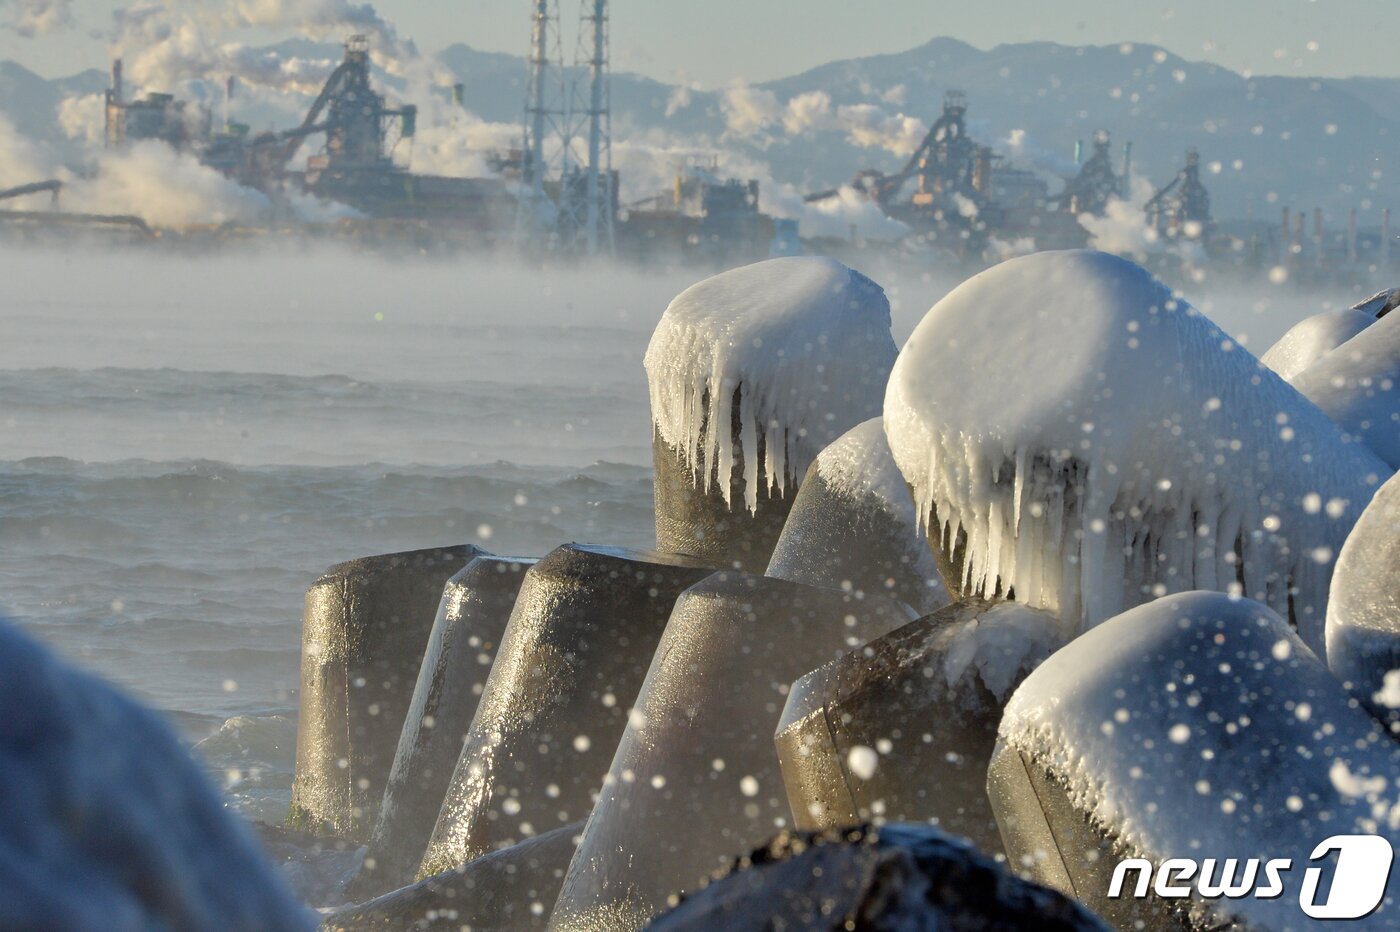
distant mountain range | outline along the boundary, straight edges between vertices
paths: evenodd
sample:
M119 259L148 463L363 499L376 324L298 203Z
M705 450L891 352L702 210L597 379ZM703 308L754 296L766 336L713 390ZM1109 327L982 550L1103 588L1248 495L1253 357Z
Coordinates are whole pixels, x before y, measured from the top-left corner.
M781 80L715 91L688 90L633 74L617 73L612 82L615 145L632 137L675 141L666 151L715 149L734 154L737 165L764 165L771 178L807 192L846 181L860 168L896 169L905 159L894 151L857 145L848 127L831 120L783 127L783 117L791 100L817 90L828 95L832 113L844 106L867 105L865 117L906 115L930 124L939 114L945 91L958 88L967 94L969 129L974 138L1052 174L1068 173L1076 139L1089 140L1098 127L1112 131L1116 162L1121 142L1132 140L1135 170L1157 186L1171 179L1189 146L1199 150L1217 216L1275 218L1283 205L1308 209L1321 205L1336 224L1353 205L1362 209L1363 223L1374 223L1380 206L1400 206L1400 79L1248 77L1212 63L1192 62L1152 45L1074 47L1045 42L1002 45L983 51L955 39L937 38L909 51L833 62ZM466 107L489 122L517 122L523 106L525 65L520 56L479 51L459 44L440 52L439 59L464 85ZM106 85L105 73L96 70L49 82L12 62L0 62L0 107L25 134L60 145L54 107L67 95L93 93ZM300 41L280 45L301 54L337 59L339 48ZM735 100L759 104L759 126L741 126L735 119ZM239 114L256 125L287 121L285 113Z

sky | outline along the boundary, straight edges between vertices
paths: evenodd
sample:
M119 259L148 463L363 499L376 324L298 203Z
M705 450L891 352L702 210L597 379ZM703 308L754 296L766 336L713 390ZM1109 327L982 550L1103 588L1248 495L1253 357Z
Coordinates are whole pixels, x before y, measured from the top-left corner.
M710 88L741 78L756 82L789 75L837 59L902 51L938 36L952 36L984 49L1001 43L1046 40L1069 44L1153 43L1189 59L1210 61L1252 73L1321 76L1400 76L1400 60L1393 37L1400 36L1400 0L961 0L686 0L615 0L611 3L613 68ZM480 49L523 54L529 33L529 0L376 0L374 7L429 53L459 41ZM0 59L13 59L48 78L106 66L106 39L115 9L137 2L183 4L194 0L70 0L73 26L59 32L25 39L10 28L0 28ZM0 0L0 21L10 22L16 4L61 5L65 0ZM559 0L568 31L576 21L579 0ZM248 35L245 40L253 44L280 36Z

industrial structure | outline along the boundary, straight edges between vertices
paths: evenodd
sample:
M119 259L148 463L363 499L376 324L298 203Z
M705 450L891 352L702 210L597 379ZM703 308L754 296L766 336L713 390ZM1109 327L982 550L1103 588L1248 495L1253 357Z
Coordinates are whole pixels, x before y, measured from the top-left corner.
M678 164L672 186L651 196L620 203L621 180L612 163L608 0L581 0L573 57L566 61L559 0L531 0L531 35L521 141L507 152L487 153L490 177L452 178L413 173L411 166L419 112L414 103L391 101L375 84L368 39L354 35L299 124L257 134L232 118L235 81L229 77L217 129L208 109L161 92L127 98L121 60L115 61L105 101L105 144L113 150L154 140L191 155L240 184L263 191L272 203L265 226L286 231L305 229L292 205L303 194L353 208L353 217L316 227L327 235L346 233L366 241L514 245L532 254L563 256L620 255L640 260L679 259L723 267L805 249L882 249L898 255L979 264L1030 250L1080 247L1089 244L1088 227L1130 196L1132 143L1124 144L1116 161L1107 129L1095 131L1088 156L1077 142L1072 171L1058 175L1015 165L969 135L967 95L951 89L923 139L897 170L862 169L846 186L809 195L809 204L860 194L908 231L893 242L863 241L856 232L816 240L793 219L771 218L761 209L759 181L728 176L712 156ZM1320 210L1313 213L1311 234L1301 211L1278 224L1255 219L1216 223L1194 149L1181 169L1142 206L1142 221L1155 235L1145 261L1162 271L1203 257L1248 269L1285 269L1290 277L1315 278L1335 267L1388 266L1392 260L1388 212L1378 228L1324 231ZM39 180L0 192L0 205L49 194L50 210L0 210L7 229L84 225L132 230L144 237L161 237L135 217L89 217L57 209L63 182ZM451 101L461 108L465 88L455 85Z
M1144 207L1149 225L1162 237L1169 239L1185 238L1206 241L1213 232L1209 195L1199 178L1199 155L1195 149L1186 151L1185 165L1169 183L1157 191Z
M981 259L994 245L1031 240L1037 248L1070 248L1084 245L1088 236L1076 219L1081 212L1101 213L1110 197L1120 196L1121 184L1109 162L1107 133L1103 134L1094 157L1082 167L1078 178L1067 183L1066 191L1052 199L1045 181L1033 171L1012 166L990 148L972 141L966 130L967 99L961 91L947 92L941 114L903 168L891 174L869 169L858 173L849 185L878 204L886 215L907 225L914 237L965 259ZM808 195L807 202L818 202L839 196L839 188Z
M759 205L759 181L720 177L714 161L707 165L687 164L678 170L671 190L635 202L628 206L620 250L635 258L688 255L716 265L727 265L792 250L790 245L773 245L780 229L779 222L761 212ZM790 238L791 230L782 231Z
M1085 213L1103 217L1111 200L1126 198L1126 187L1130 173L1131 143L1125 143L1121 175L1114 172L1110 151L1110 133L1100 128L1093 137L1094 153L1086 160L1082 160L1082 144L1076 144L1075 162L1080 165L1079 173L1066 183L1065 189L1053 200L1059 209L1075 217Z
M617 179L611 163L611 118L609 64L608 0L587 0L582 8L574 66L575 75L586 75L586 83L565 72L557 0L533 0L531 39L516 228L517 237L524 247L587 254L612 253L616 247ZM582 155L577 149L581 139L586 143Z

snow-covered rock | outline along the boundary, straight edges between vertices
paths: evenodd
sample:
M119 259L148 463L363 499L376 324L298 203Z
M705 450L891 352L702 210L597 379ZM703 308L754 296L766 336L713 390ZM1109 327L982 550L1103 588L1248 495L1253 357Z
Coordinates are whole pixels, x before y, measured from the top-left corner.
M788 256L720 273L691 287L673 300L655 330L644 359L649 380L652 417L656 434L683 457L699 488L718 487L728 504L731 494L728 479L737 467L747 509L756 510L760 485L779 492L800 479L817 453L851 427L880 413L880 398L895 355L888 300L879 285L833 259ZM742 460L736 463L731 418L735 395ZM766 452L761 465L758 450L761 435Z
M1306 318L1293 326L1260 357L1260 361L1289 382L1320 359L1376 322L1376 317L1354 308L1326 311Z
M1368 298L1352 306L1353 310L1360 311L1375 320L1384 317L1400 305L1400 286L1395 288L1385 289Z
M1400 728L1400 474L1385 483L1361 516L1340 553L1333 579L1327 619L1328 665L1362 703L1395 730Z
M302 930L314 927L314 916L297 903L268 862L249 829L226 810L221 799L162 719L91 675L72 669L15 628L0 622L0 928L15 929L132 930Z
M1400 468L1400 314L1388 314L1322 358L1292 379L1293 385L1352 436L1362 441L1393 468Z
M1022 880L963 841L928 825L892 824L877 828L861 826L818 834L784 832L759 849L736 860L730 871L655 920L648 928L662 932L713 930L826 929L913 930L1034 928L1048 932L1106 932L1107 926L1070 898L1048 888Z
M1291 858L1285 896L1158 902L1188 906L1213 926L1235 917L1251 928L1303 928L1309 921L1299 908L1301 882L1315 845L1336 834L1376 834L1400 842L1400 750L1278 616L1262 604L1217 593L1195 592L1170 596L1128 611L1079 637L1040 665L1011 697L1000 727L1001 746L989 777L989 793L1012 858L1040 879L1068 878L1090 906L1121 927L1131 927L1117 911L1132 904L1104 899L1113 865L1121 858L1143 858L1158 866L1167 858L1212 859L1215 881L1224 860ZM1387 902L1366 927L1393 927L1394 905ZM1046 844L1045 818L1058 843ZM1028 820L1017 800L1036 809Z
M1320 653L1332 559L1361 510L1390 470L1362 444L1348 441L1330 419L1147 271L1124 259L1094 251L1065 251L1016 258L971 278L938 303L917 327L894 367L885 401L885 428L895 460L912 487L918 510L959 569L964 593L991 596L1013 591L1015 599L1060 615L1074 633L1155 596L1190 589L1236 589L1291 616L1306 640Z
M904 600L923 614L950 603L928 543L920 529L912 497L891 455L880 418L873 418L848 431L818 455L802 483L765 575L815 585L876 592Z

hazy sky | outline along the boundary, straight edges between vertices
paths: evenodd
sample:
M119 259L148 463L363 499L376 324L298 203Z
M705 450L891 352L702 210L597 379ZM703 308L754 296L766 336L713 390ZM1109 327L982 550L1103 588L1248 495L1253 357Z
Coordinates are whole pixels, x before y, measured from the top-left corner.
M615 0L612 4L614 66L670 81L681 79L712 87L739 76L758 81L790 74L831 60L908 49L938 35L954 36L983 48L1006 42L1048 40L1071 44L1106 44L1127 40L1159 44L1187 58L1215 61L1234 69L1268 73L1344 76L1359 74L1400 76L1395 38L1400 36L1400 0L946 0ZM481 49L522 53L528 37L529 0L378 0L376 8L428 52L459 41ZM112 0L70 0L77 26L60 34L24 39L8 29L0 30L0 58L14 58L46 77L105 65L105 33L111 28L111 11L126 4ZM560 0L565 21L576 21L579 0ZM23 0L0 0L1 20L9 21L11 5ZM270 37L246 36L254 44ZM193 0L165 0L177 6Z

